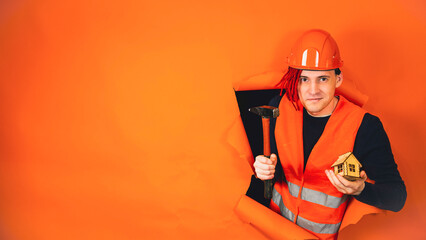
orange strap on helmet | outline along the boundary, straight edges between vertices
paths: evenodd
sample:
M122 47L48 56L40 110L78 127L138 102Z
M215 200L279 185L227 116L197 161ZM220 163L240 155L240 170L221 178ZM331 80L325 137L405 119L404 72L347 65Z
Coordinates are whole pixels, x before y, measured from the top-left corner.
M305 32L298 40L295 45L294 45L288 58L288 66L298 69L315 70L330 70L342 67L343 66L343 62L340 57L340 53L336 42L329 33L323 30L316 29Z

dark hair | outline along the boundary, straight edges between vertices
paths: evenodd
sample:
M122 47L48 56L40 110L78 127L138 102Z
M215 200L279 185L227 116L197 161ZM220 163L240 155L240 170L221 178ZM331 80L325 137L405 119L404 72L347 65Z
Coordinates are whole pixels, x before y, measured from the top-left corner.
M335 70L335 74L338 75L342 74L341 73L341 70L339 68L335 68L337 69L333 69Z

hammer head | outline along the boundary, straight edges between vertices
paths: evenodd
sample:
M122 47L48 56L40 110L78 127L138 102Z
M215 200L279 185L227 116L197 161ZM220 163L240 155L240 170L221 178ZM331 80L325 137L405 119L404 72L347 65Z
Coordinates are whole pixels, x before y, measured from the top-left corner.
M254 113L264 118L275 118L279 116L279 109L275 107L271 106L263 105L265 106L261 106L250 108L249 111Z

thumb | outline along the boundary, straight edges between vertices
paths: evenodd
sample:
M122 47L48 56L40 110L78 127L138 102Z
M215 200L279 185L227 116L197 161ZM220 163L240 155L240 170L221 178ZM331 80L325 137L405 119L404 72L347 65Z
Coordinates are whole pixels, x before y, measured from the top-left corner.
M270 159L273 163L275 165L277 162L277 158L276 154L271 154Z
M365 181L367 179L367 175L365 171L361 171L360 173L360 177Z

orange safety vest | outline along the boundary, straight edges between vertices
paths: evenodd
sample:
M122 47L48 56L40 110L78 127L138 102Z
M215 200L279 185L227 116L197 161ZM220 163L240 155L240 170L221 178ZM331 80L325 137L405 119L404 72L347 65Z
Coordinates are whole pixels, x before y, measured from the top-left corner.
M275 135L278 151L285 176L285 180L275 182L270 208L322 239L336 239L348 202L348 196L341 193L331 184L324 171L330 168L339 156L352 150L359 127L366 111L348 101L340 95L340 100L327 123L323 133L311 152L304 171L303 142L303 111L296 111L287 98L283 97L279 106L280 116L277 120L275 130ZM299 101L299 109L303 109Z

